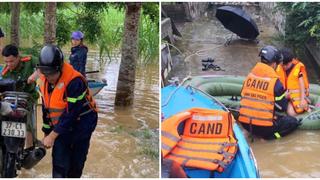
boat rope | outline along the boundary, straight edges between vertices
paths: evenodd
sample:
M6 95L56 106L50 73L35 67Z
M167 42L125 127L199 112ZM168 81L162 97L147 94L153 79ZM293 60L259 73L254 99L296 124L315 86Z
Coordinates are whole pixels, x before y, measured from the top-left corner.
M164 42L164 44L170 46L174 48L182 55L184 54L179 50L181 49L178 48L174 45L170 43L166 42Z
M319 109L315 111L307 114L306 116L300 118L298 119L302 121L307 119L314 120L319 119L320 117L320 109Z
M221 47L224 47L224 45L219 45L219 46L208 48L198 50L195 52L191 54L184 59L184 61L188 61L186 60L192 56L196 55L201 57L202 56L207 56L208 54L204 52L211 50L214 50Z
M183 79L183 81L179 84L175 90L171 92L165 102L161 107L166 107L164 106L168 105L169 102L172 97L179 88L188 80L192 78L189 74L187 77Z

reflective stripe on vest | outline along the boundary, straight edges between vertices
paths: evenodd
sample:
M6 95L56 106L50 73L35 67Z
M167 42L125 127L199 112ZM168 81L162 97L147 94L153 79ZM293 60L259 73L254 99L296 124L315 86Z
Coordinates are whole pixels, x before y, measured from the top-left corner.
M68 93L66 92L66 88L70 82L74 79L78 77L82 78L85 83L86 81L80 73L73 69L71 65L65 62L63 65L62 73L51 94L48 94L48 83L44 75L40 75L39 84L39 88L44 102L43 102L45 107L48 111L48 116L51 120L50 126L53 126L59 123L59 119L61 115L67 108L67 103L74 103L85 98L87 102L82 106L88 105L90 109L85 112L81 112L81 116L86 114L92 111L96 111L95 107L95 103L93 99L89 93L88 86L85 92L84 92L79 96L75 98L65 97Z
M52 128L51 127L50 125L43 123L43 128L48 129Z
M275 104L274 89L275 84L278 78L278 76L272 67L262 63L257 63L256 65L249 74L245 80L243 86L241 93L240 108L239 113L240 111L239 122L250 124L251 123L258 126L272 126L274 119L274 108Z
M182 165L188 167L198 168L210 170L215 170L222 172L226 165L228 165L234 157L237 150L237 144L233 134L232 123L232 117L231 113L220 110L212 110L200 108L194 108L187 111L175 115L162 122L161 129L161 138L162 142L161 147L163 157L173 160ZM182 122L185 122L184 125L183 135L179 135L177 129Z
M302 113L309 108L304 109L299 107L299 106L301 102L301 97L299 79L299 73L301 72L303 76L303 80L305 88L305 92L306 96L309 96L309 83L307 73L304 64L302 63L297 59L293 59L292 62L294 66L288 76L286 74L283 68L284 67L279 65L278 69L277 67L277 72L281 79L285 79L284 85L289 92L290 94L289 93L290 100L293 106L296 113Z

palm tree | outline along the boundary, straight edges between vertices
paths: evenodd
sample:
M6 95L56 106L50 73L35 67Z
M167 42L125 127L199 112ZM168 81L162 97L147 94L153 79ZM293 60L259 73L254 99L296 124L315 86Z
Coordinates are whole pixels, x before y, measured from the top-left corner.
M15 46L19 47L19 33L20 15L20 3L18 2L12 2L11 5L11 44L15 45Z
M44 37L44 41L45 43L49 43L51 44L55 43L56 39L56 15L57 3L55 2L46 2L45 5L45 24Z
M141 10L141 3L135 3L125 3L126 9L125 15L124 30L122 45L121 56L121 61L118 80L117 87L115 102L115 106L127 106L132 104L134 96L135 76L135 72L138 55L138 36L139 22Z

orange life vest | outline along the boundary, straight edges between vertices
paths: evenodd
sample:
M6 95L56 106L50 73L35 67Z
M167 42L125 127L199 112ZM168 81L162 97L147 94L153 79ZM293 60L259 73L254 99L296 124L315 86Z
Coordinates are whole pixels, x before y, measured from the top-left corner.
M234 136L232 125L233 118L230 112L219 110L213 110L201 108L194 108L175 115L167 119L162 122L161 131L162 154L164 158L170 159L175 161L182 165L182 166L210 170L216 170L221 173L227 165L233 160L237 151L237 141ZM183 134L179 136L178 129L179 125L184 122L185 122Z
M287 76L285 71L282 65L278 65L277 70L276 70L284 87L289 91L290 95L290 101L292 104L296 113L303 113L306 109L307 111L308 107L304 108L299 108L299 106L301 101L301 97L299 81L299 73L301 72L303 76L304 86L305 84L305 90L306 96L309 96L309 83L306 71L306 69L303 63L296 59L292 59L294 60L292 62L294 66L288 76Z
M240 111L239 121L244 123L251 124L259 126L272 126L274 119L274 111L275 101L274 90L275 84L278 78L278 76L273 68L263 63L258 62L249 74L245 80L241 92Z
M82 78L85 83L86 81L84 78L80 73L73 69L73 68L70 64L66 63L64 63L62 69L62 73L52 92L49 95L48 90L48 88L49 84L44 75L40 75L39 85L41 94L44 102L43 102L45 107L48 111L48 116L51 120L50 126L53 126L59 123L59 118L61 115L66 109L68 104L67 100L68 96L67 98L68 93L66 87L67 89L68 84L74 79L78 77ZM87 90L85 91L83 95L84 95L87 101L83 106L89 106L89 110L85 112L80 113L80 117L92 111L97 111L96 109L96 105L89 91L88 87L87 85Z

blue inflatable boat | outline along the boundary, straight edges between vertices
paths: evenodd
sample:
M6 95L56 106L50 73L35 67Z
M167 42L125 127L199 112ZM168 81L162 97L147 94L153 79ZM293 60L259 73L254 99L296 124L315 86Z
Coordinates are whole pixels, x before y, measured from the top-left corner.
M222 110L228 111L224 105L217 101L211 96L200 90L190 86L181 86L171 85L166 87L162 88L161 93L161 102L162 120L166 119L178 113L195 107L202 108ZM222 173L214 172L207 170L188 168L184 167L184 172L185 170L187 176L193 178L260 178L259 173L254 156L239 126L234 122L233 128L235 136L238 141L238 150L236 155L233 161L226 167Z

